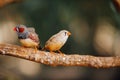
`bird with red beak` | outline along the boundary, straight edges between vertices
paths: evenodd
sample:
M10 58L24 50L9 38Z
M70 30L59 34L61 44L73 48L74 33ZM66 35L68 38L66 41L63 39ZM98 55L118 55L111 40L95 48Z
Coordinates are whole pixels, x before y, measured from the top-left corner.
M36 33L34 28L32 27L28 28L24 25L16 25L18 26L14 27L14 32L15 30L18 36L18 38L20 42L22 45L23 46L29 48L33 48L37 49L41 46L38 45L40 45L40 41L38 35Z

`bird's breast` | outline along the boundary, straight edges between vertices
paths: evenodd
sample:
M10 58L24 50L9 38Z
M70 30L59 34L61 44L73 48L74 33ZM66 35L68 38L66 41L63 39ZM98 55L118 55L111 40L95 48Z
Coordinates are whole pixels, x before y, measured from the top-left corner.
M23 46L28 47L33 47L38 46L38 43L37 43L30 39L20 39L20 42Z

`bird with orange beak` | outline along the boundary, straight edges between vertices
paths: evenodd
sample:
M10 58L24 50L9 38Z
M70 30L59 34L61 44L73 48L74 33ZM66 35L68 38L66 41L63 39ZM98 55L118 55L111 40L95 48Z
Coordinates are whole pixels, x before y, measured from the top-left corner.
M16 25L18 26L14 27L14 31L16 31L17 32L18 38L20 42L22 45L23 46L29 48L33 48L38 49L39 47L40 41L37 34L36 35L35 29L31 27L29 28L28 28L24 25Z
M50 52L59 51L57 52L62 53L60 50L61 48L66 42L68 38L71 34L69 31L65 30L61 30L61 31L51 37L45 44L45 45L44 49L49 50Z

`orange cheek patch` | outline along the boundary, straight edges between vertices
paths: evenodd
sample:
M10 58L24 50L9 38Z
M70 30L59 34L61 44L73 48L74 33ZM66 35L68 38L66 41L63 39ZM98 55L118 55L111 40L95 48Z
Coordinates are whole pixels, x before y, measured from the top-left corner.
M24 30L24 28L19 28L19 32L23 32Z

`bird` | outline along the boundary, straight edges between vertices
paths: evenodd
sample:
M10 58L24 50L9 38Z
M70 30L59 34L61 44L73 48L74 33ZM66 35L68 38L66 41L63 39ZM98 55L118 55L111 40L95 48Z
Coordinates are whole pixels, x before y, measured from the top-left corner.
M62 30L60 31L56 34L49 38L48 41L47 40L43 49L48 50L53 53L55 52L53 51L59 51L57 52L62 53L60 50L61 48L66 42L68 38L71 34L69 31L65 30Z
M13 28L14 32L15 30L18 36L18 38L20 42L22 45L23 46L27 48L34 48L36 50L40 48L40 40L36 32L35 33L35 29L32 27L28 27L24 25L20 25L22 24L18 25L15 25L17 26Z

